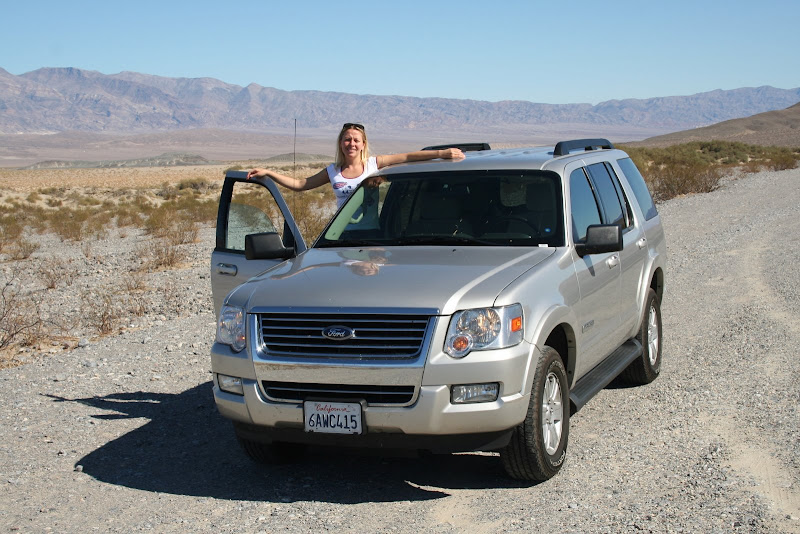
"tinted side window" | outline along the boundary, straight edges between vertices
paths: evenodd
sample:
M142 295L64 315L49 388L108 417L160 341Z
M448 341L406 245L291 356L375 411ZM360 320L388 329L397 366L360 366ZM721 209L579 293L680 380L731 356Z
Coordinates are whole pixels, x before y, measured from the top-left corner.
M277 232L281 235L284 223L282 215L269 191L260 185L252 183L236 183L234 189L228 215L227 230L225 237L225 248L229 250L244 251L244 241L247 234L266 232Z
M607 224L619 224L622 228L626 228L626 221L620 199L607 168L603 162L597 164L589 165L587 169L590 175L598 193L604 213L604 222Z
M618 196L626 214L626 221L622 229L632 226L634 218L630 203L620 183L619 178L609 162L605 162L606 169L611 177Z
M574 242L580 242L585 241L586 235L586 230L589 225L602 223L596 199L594 193L584 172L583 169L577 169L570 174L571 207L573 238Z
M630 158L618 159L618 163L629 183L636 199L640 206L646 220L650 220L657 215L657 211L650 193L643 177L633 162Z

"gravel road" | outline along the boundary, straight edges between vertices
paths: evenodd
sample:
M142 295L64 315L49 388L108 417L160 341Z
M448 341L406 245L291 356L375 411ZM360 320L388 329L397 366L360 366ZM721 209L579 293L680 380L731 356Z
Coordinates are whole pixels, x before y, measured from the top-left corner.
M505 479L496 454L472 454L426 457L386 457L327 451L312 452L300 465L256 467L239 451L230 425L216 413L211 392L208 352L215 328L207 272L213 232L207 228L189 252L186 268L149 274L151 306L145 315L131 319L119 335L97 338L79 332L77 345L39 345L19 355L27 363L0 371L0 530L7 532L360 532L494 533L499 532L800 532L800 360L797 356L800 337L800 169L743 176L726 182L717 192L672 200L659 206L667 232L670 257L663 311L664 360L661 378L645 387L609 386L573 417L567 463L556 478L534 486ZM80 255L80 246L51 239L33 256L75 257L75 283L52 291L58 302L72 302L80 289L114 282L135 258L140 237L133 233L93 243L92 261ZM5 271L25 269L7 261Z

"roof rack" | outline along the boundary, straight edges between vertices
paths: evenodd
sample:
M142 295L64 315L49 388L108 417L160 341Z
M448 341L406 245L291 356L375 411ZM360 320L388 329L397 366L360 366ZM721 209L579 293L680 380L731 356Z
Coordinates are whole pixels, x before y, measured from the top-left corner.
M441 150L451 148L458 148L464 152L490 150L491 148L488 143L481 143L478 142L474 143L454 143L439 145L435 145L426 147L421 150Z
M601 149L613 149L615 148L611 142L606 139L600 138L595 139L579 139L559 142L555 145L554 152L554 156L560 156L567 155L572 151L580 149L582 151Z

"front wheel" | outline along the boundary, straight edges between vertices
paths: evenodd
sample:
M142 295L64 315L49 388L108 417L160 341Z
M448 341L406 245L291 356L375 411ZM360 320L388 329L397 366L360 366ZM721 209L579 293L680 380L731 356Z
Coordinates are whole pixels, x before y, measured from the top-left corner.
M543 481L549 479L558 473L566 457L569 428L569 389L566 372L560 356L555 349L545 346L536 368L526 419L515 428L509 443L500 453L502 463L508 475L515 479L535 481Z

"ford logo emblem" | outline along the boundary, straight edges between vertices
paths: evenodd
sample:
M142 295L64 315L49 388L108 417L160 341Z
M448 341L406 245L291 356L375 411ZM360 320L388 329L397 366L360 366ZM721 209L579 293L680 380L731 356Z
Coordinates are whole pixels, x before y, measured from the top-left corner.
M349 340L355 336L355 330L349 327L339 325L327 326L322 331L322 335L327 339L339 341Z

